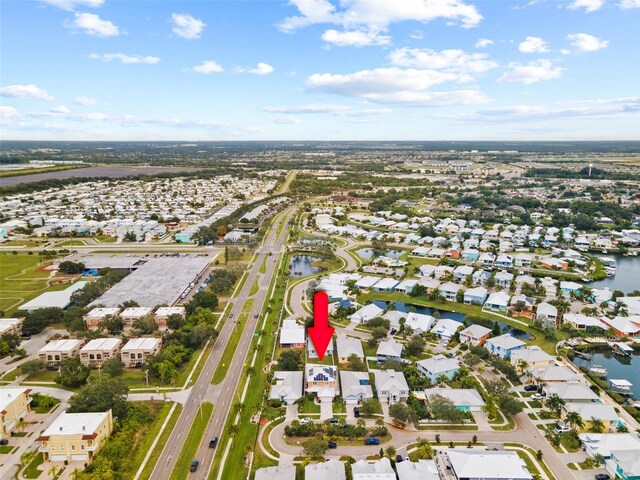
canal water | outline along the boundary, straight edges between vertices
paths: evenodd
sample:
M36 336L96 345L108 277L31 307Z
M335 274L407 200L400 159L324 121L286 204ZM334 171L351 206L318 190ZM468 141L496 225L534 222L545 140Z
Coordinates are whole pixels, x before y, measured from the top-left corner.
M291 257L289 267L289 271L292 276L298 278L307 276L312 275L321 271L320 267L313 266L312 263L323 260L321 258L308 255L295 255Z
M640 354L636 354L626 357L615 355L610 351L604 351L600 352L589 352L593 355L591 360L578 357L574 357L573 362L577 367L584 367L588 369L595 365L603 366L608 371L607 379L625 379L633 384L632 390L634 398L640 399Z
M611 290L619 290L625 293L629 293L640 288L640 261L640 257L635 257L620 255L602 255L598 254L597 256L602 257L615 258L617 265L615 277L608 277L602 280L589 283L589 287L601 289L607 287Z
M372 248L363 248L356 251L357 254L362 258L367 259L376 258L384 255L385 256L391 258L397 259L401 257L405 252L401 250L390 250L384 253L385 254L380 253L376 253Z
M395 310L403 312L409 312L409 309L419 314L429 315L433 316L434 312L439 312L441 318L451 319L456 321L463 322L465 317L465 315L461 313L435 309L428 307L408 304L401 302L395 302ZM503 322L497 322L500 326L502 333L509 333L516 338L524 340L534 338L526 332L510 326ZM388 307L388 303L383 301L377 301L372 302L379 307L386 310Z

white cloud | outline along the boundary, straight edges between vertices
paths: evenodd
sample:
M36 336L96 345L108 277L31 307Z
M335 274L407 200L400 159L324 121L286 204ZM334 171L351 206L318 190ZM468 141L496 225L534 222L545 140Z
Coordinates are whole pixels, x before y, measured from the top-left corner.
M301 124L302 122L299 118L292 116L280 116L279 117L275 117L271 120L275 123L280 124Z
M591 52L606 48L610 42L607 40L603 40L591 35L584 33L577 33L568 35L567 34L567 39L570 40L571 44L579 50L583 52Z
M573 0L572 4L567 8L573 9L577 9L584 8L587 13L593 12L598 10L604 5L604 0Z
M360 32L364 31L385 32L391 24L407 21L415 21L426 23L436 19L443 19L448 20L447 25L457 21L464 27L473 27L479 24L483 18L474 5L466 3L462 0L353 0L343 1L317 0L291 0L290 3L297 8L299 15L285 18L279 25L281 31L289 33L301 28L316 24L332 24L341 26L344 30L343 34L351 34L356 31Z
M415 40L420 40L424 38L424 32L420 30L415 30L414 32L410 34L410 38L414 39Z
M454 49L439 51L428 49L409 48L405 47L392 51L388 59L395 65L405 67L430 69L474 73L481 73L497 67L498 63L488 60L488 55L484 53L474 53L470 54L463 51Z
M273 72L274 68L268 64L263 62L259 62L254 68L250 68L236 67L235 70L238 73L246 73L258 75L262 76L267 75Z
M469 75L426 69L403 69L396 67L360 71L350 74L314 74L308 77L305 83L308 89L345 96L365 99L374 103L425 106L431 106L476 103L489 100L477 90L461 90L442 92L424 92L430 87L448 82L464 83L469 81Z
M72 21L66 22L66 26L74 30L78 30L88 35L105 38L117 36L121 33L118 27L110 21L101 19L98 15L89 13L75 13Z
M70 113L70 109L67 107L63 105L59 105L59 106L51 108L50 111L51 113L58 114L68 114Z
M10 85L0 88L0 96L24 99L34 99L48 101L54 100L54 97L48 94L46 90L33 84L13 84L15 85Z
M476 41L474 47L478 49L481 48L485 48L494 44L494 40L483 38L481 38Z
M183 38L190 39L198 39L200 36L206 25L203 21L197 19L190 15L184 14L172 13L172 19L173 25L172 29L175 34Z
M640 0L621 0L618 6L622 9L631 9L640 8Z
M558 118L610 118L620 116L640 116L640 97L624 97L624 98L558 102L546 105L517 105L499 108L483 110L470 114L463 114L455 117L459 120L463 120L483 122L489 121L500 122L529 121L540 121Z
M7 106L0 106L0 118L14 118L19 116L19 114L18 110L13 107Z
M97 100L94 99L89 97L83 96L75 96L73 100L76 104L84 106L89 106L97 104Z
M224 68L220 65L214 61L205 60L199 65L194 66L191 70L197 73L205 74L218 73L223 72Z
M512 62L508 64L508 69L497 81L501 83L513 83L532 84L540 81L560 78L565 69L553 65L552 61L545 59L541 59L536 61L525 63Z
M346 31L341 32L334 29L331 29L324 32L321 39L328 43L339 46L352 46L359 47L375 45L387 45L391 43L391 37L387 35L381 35L379 31L370 30L364 31L362 30Z
M103 54L91 53L89 56L90 59L103 61L104 62L111 62L115 60L119 61L124 64L155 64L160 61L160 57L151 56L133 55L129 55L121 53L109 53Z
M55 6L62 9L69 11L75 10L77 7L81 7L96 8L100 7L104 4L104 0L39 0L43 3Z
M350 106L345 105L325 104L307 104L295 106L268 106L263 109L271 113L294 114L329 114L337 116L363 117L370 116L375 116L391 112L391 109L356 109Z
M519 51L523 53L544 53L549 51L547 44L548 43L541 38L532 36L527 36L524 41L521 42L518 47Z

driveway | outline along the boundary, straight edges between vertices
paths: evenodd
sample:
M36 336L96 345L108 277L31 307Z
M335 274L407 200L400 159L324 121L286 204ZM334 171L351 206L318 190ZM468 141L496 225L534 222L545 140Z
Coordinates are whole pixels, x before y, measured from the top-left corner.
M320 419L323 420L329 419L333 417L333 404L334 403L331 402L327 403L321 403L320 406L321 411L320 414Z
M298 405L296 404L290 404L286 406L286 412L285 421L291 421L297 419L298 419Z

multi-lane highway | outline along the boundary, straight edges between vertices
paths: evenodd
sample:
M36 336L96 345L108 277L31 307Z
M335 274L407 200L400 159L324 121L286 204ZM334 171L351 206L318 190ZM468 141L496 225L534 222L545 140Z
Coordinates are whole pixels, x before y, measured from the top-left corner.
M223 431L243 369L254 332L261 317L267 298L268 288L277 270L278 253L282 252L287 232L287 227L295 211L293 207L283 211L284 225L279 234L277 228L279 221L275 221L266 239L258 250L253 266L249 271L242 289L230 301L233 305L199 376L191 390L182 412L151 475L153 479L169 479L194 421L200 421L198 417L200 405L204 400L214 403L214 410L195 458L201 462L198 471L193 477L199 479L206 479L212 466L215 449L208 449L208 441L213 436L224 437ZM232 335L236 320L240 317L249 298L253 299L253 304L232 361L229 366L224 380L218 385L211 385L210 382L221 361L225 349ZM260 287L257 293L250 297L250 292L257 279ZM266 273L259 273L265 258L267 263Z

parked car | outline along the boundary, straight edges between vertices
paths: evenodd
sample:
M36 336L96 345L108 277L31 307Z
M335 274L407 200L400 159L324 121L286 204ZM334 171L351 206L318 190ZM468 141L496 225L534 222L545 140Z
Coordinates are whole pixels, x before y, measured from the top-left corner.
M328 443L327 445L329 449L333 449L337 448L337 443L333 441L328 441Z
M353 410L355 418L359 418L360 416L360 411L358 407L354 407L354 410Z
M608 474L602 473L598 474L596 474L594 478L596 479L594 480L610 480L611 477Z
M303 417L305 418L301 418L300 421L301 424L306 424L313 421L312 420L312 419L308 417Z
M0 445L3 446L8 445L9 442L8 439L4 438L6 439L0 439Z
M530 385L525 385L524 390L528 392L535 391L539 390L538 389L538 386L533 384L528 384Z
M533 395L532 394L531 399L536 400L541 400L545 397L541 394L537 393Z
M380 444L380 440L377 438L371 437L365 439L364 442L365 445L378 445Z
M218 441L218 437L216 436L215 436L211 438L209 444L209 448L215 448L217 445Z
M195 460L191 463L190 468L190 472L196 472L197 469L199 465L199 461L197 460Z
M329 419L329 422L333 424L338 423L339 420L335 417L333 417Z
M557 433L566 433L571 431L571 430L570 426L563 423L558 423L555 429Z

